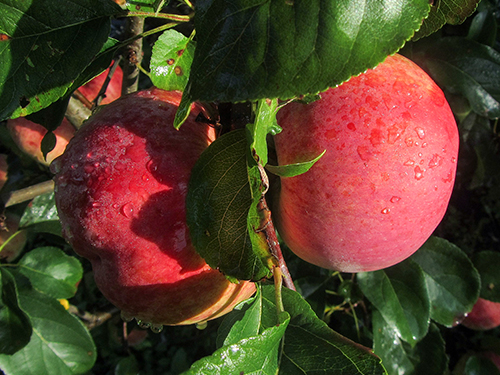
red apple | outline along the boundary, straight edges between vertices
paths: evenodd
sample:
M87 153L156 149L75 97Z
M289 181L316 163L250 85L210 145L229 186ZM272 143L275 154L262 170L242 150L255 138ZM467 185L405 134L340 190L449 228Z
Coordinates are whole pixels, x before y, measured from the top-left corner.
M185 218L185 199L191 170L201 153L214 140L214 129L194 120L201 109L193 105L192 113L178 132L172 125L181 94L153 88L123 97L106 106L87 121L71 141L65 153L52 164L55 175L56 201L65 236L77 253L91 260L96 282L105 297L122 310L124 316L156 325L174 325L204 322L229 312L237 303L254 294L254 284L249 282L231 283L217 270L211 269L197 253L191 243Z
M40 163L48 166L56 158L63 153L69 141L75 133L75 129L65 117L60 126L53 132L56 137L56 146L47 154L47 158L44 158L41 148L41 143L47 131L45 127L35 123L22 117L7 120L7 127L14 141L22 151L33 158Z
M119 98L121 95L122 84L123 78L123 72L120 66L117 67L107 87L106 91L105 96L100 105L108 104ZM102 73L78 89L78 90L88 101L92 102L97 96L108 75L110 68L108 68Z
M8 168L7 155L5 154L0 154L0 190L1 190L7 181L8 177Z
M494 302L481 298L479 298L472 310L465 318L461 323L463 325L468 328L475 330L487 330L495 328L500 326L500 303Z
M321 94L321 99L309 104L291 103L278 112L278 123L284 130L274 138L279 165L310 161L326 149L326 153L308 172L295 177L281 178L281 190L274 213L278 231L292 251L306 261L325 268L348 272L372 271L391 266L407 258L425 242L441 220L446 210L454 183L459 140L455 120L442 92L427 74L414 63L399 55L389 57L377 67Z
M19 231L20 216L10 212L6 212L4 218L2 218L0 225L0 242L1 248L0 255L0 259L9 262L14 261L21 253L27 241L28 237L27 230L23 229Z

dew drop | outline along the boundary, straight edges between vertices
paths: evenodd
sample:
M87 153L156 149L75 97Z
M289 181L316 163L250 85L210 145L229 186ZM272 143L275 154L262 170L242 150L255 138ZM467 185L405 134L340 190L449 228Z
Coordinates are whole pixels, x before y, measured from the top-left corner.
M160 333L163 329L163 325L159 324L151 324L151 327L150 328L153 333Z
M125 204L121 207L120 212L121 214L128 218L132 218L134 209L132 204L130 202Z
M351 122L347 124L347 128L352 131L356 131L356 127L354 123Z
M451 160L452 163L456 163L456 158L454 157L452 157Z
M151 324L152 323L141 321L142 320L137 320L137 322L138 326L144 329L150 328Z
M386 207L380 211L382 212L380 213L385 214L389 214L390 212L390 208Z
M441 165L442 161L442 158L437 154L433 154L432 158L431 159L428 164L429 169L430 168L433 168L438 166Z
M421 144L423 145L420 147L425 148L429 145L425 142Z
M409 137L405 139L405 144L409 147L413 146L413 139L410 137Z
M134 320L134 316L131 315L124 311L123 312L122 310L120 315L122 320L126 322L132 322L130 321Z
M400 197L396 196L392 196L390 200L391 203L396 203L400 201L401 199Z
M422 128L418 127L414 129L417 135L420 139L424 139L425 137L425 130Z
M206 329L208 325L209 324L205 321L203 322L199 322L195 324L197 329L202 330Z
M102 206L100 202L93 202L92 205L93 208L98 208Z
M425 169L422 169L418 166L416 166L414 170L415 172L415 179L419 180L423 178L424 176Z
M146 165L147 170L151 172L152 173L156 172L158 168L158 166L154 163L152 159L148 161Z
M414 160L410 159L407 160L407 161L402 164L405 166L413 166L415 164Z

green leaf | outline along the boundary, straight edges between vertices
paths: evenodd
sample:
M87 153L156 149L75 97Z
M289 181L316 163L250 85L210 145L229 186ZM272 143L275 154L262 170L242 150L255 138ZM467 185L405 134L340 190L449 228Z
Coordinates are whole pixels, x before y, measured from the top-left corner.
M29 318L19 305L18 298L18 293L14 277L6 270L0 266L0 353L10 355L15 353L27 345L30 340L32 329Z
M243 339L248 337L257 336L260 332L260 323L262 311L262 298L260 285L256 282L257 291L255 295L250 299L238 305L231 313L226 316L219 327L217 337L217 347L220 347L234 344Z
M500 302L500 276L498 270L498 266L500 263L500 253L493 251L481 251L473 256L472 260L480 275L481 281L480 297L495 302Z
M186 202L186 217L193 245L210 266L221 270L225 275L242 280L259 280L270 275L270 257L263 233L256 233L257 226L251 227L259 219L255 209L261 196L255 193L255 186L261 183L258 167L248 168L247 160L248 148L244 129L227 133L212 143L203 153L192 170Z
M448 362L445 347L445 343L437 327L433 324L430 325L428 334L412 348L408 343L402 341L392 325L385 321L382 315L378 310L374 310L372 315L373 327L374 352L382 358L382 362L386 369L389 375L398 375L402 374L409 375L443 375L447 368Z
M150 12L154 13L160 11L165 2L169 2L165 0L129 0L126 2L126 6L129 11L136 12L138 11L143 12Z
M166 30L159 38L156 42L153 48L150 67L150 77L154 85L159 88L166 90L176 90L183 91L187 83L191 68L196 43L182 34L174 30Z
M293 177L307 172L326 152L326 149L322 153L315 158L309 161L285 165L280 165L276 166L270 165L266 165L266 169L270 172L278 176L283 177Z
M479 295L480 281L479 274L466 254L453 244L441 238L432 237L410 258L420 265L424 273L431 304L431 318L437 322L448 327L454 326L467 313L471 311Z
M0 42L0 119L13 118L30 114L48 106L60 98L67 91L71 84L92 60L107 40L110 29L110 17L123 11L113 1L87 0L78 1L64 0L56 2L49 0L29 0L25 1L7 0L0 0L0 31L9 36L7 40Z
M54 192L40 195L32 200L24 212L20 222L20 227L27 228L36 232L41 232L50 233L61 236L61 227L55 203Z
M427 70L436 82L450 92L460 94L468 99L473 110L480 115L493 119L500 117L500 53L490 47L462 37L445 37L429 43L423 41L414 45L412 58Z
M457 25L461 23L474 12L480 0L441 0L435 1L433 5L428 16L424 21L421 28L417 32L413 38L413 40L417 40L433 33L446 24Z
M278 1L264 0L260 1L246 0L206 0L196 2L195 26L197 31L197 46L187 89L194 100L233 102L279 97L285 99L308 93L316 93L337 85L383 61L386 56L399 50L413 35L429 12L430 6L427 0L390 0L382 2L375 0L356 2L349 0L327 1L311 0Z
M485 357L481 357L476 355L471 355L467 360L464 367L463 375L496 375L500 374L500 371L496 365L489 359Z
M268 158L267 151L267 135L270 134L274 135L280 133L281 129L277 123L276 116L278 109L278 104L277 100L260 100L256 103L255 114L255 122L247 124L247 138L249 141L251 154L258 163L264 167L267 163Z
M287 319L284 319L276 325L265 329L261 334L243 339L233 344L224 346L213 353L211 357L206 357L194 363L190 369L183 374L188 375L197 375L208 374L231 375L245 373L276 374L279 366L279 349L281 341L289 322L289 317L286 313Z
M54 247L41 247L33 250L26 254L18 263L20 272L29 279L35 289L54 298L63 299L71 298L75 295L77 288L77 284L81 279L83 274L83 270L79 261L74 257L66 255L62 250Z
M391 267L380 271L358 273L357 279L362 292L380 313L389 326L393 329L400 338L413 346L427 334L430 318L430 303L424 273L418 264L409 259Z
M28 345L11 356L0 355L0 368L9 374L24 375L50 375L55 374L68 375L84 373L92 368L96 359L96 348L90 335L79 319L67 312L61 304L56 300L29 288L19 289L19 299L21 306L30 316L34 332Z

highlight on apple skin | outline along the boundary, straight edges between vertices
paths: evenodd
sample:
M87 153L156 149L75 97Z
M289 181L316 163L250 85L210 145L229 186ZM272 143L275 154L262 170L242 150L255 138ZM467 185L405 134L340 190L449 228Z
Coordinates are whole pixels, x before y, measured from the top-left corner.
M281 190L275 204L273 214L279 232L290 249L301 258L320 267L346 272L374 271L391 266L409 257L428 239L445 214L454 184L459 143L458 131L455 120L442 91L421 68L400 54L389 57L375 68L321 94L321 99L309 104L294 102L283 107L278 113L278 123L284 130L274 138L279 165L284 165L312 160L325 150L325 155L307 172L298 176L281 178Z
M201 323L229 312L239 302L250 297L256 291L252 282L231 283L217 270L211 269L196 252L190 241L185 216L185 199L191 170L201 153L215 138L213 127L194 121L201 108L193 104L191 115L178 132L171 126L182 94L153 88L123 97L106 106L87 121L70 142L65 153L50 166L55 173L56 203L63 228L63 234L78 254L90 260L97 285L107 299L122 310L122 315L126 320L134 318L144 326L150 326L156 330L163 325L175 325Z
M493 329L500 326L500 303L487 300L483 298L479 298L472 310L461 322L462 325L470 329L477 330L488 330Z

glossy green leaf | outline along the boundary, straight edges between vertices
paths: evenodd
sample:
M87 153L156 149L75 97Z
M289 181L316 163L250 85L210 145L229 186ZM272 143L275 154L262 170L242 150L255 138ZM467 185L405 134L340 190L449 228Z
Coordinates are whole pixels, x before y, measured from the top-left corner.
M398 334L391 325L385 320L380 312L376 310L372 314L373 331L374 352L382 358L382 363L385 367L389 375L443 375L447 368L448 361L445 349L445 343L436 325L431 324L428 332L426 336L412 348L409 344L401 340Z
M375 0L358 1L346 0L331 1L309 0L279 1L228 0L205 0L196 2L195 26L197 31L197 44L188 89L191 99L209 101L240 101L279 97L285 99L308 93L316 93L337 85L383 61L386 56L399 50L407 40L411 38L429 12L430 6L427 0L390 0L382 2Z
M71 84L92 60L107 40L110 29L110 17L123 11L113 1L87 0L78 1L64 0L56 2L49 0L29 0L25 1L9 0L0 0L0 31L8 36L8 40L0 41L0 119L13 118L30 114L48 106L60 98L67 91Z
M362 374L366 375L385 374L385 370L380 363L380 359L369 349L346 338L329 328L325 322L318 318L306 301L296 292L283 287L282 294L284 309L290 314L291 319L285 334L283 351L281 355L279 374L290 375L326 373L330 375L343 375ZM274 286L263 286L262 291L265 311L275 311ZM270 313L262 315L262 325L268 326L273 324L273 317Z
M276 116L278 109L278 104L277 100L260 100L256 103L255 114L255 121L247 125L247 139L249 140L250 150L254 158L264 167L267 163L268 158L267 151L267 135L271 134L275 135L281 131L281 129L277 123Z
M441 0L437 1L433 1L429 15L423 22L422 26L414 36L413 40L419 39L434 33L446 24L457 25L461 23L474 12L480 0Z
M34 198L21 217L20 226L24 228L28 228L36 232L42 232L49 233L61 236L61 226L58 215L53 192L40 195L38 197Z
M453 93L457 93L466 97L469 101L473 110L480 115L493 119L500 117L500 53L488 46L462 37L445 37L429 43L425 42L415 44L413 57L419 64L427 69L434 80L441 86Z
M262 312L262 298L259 284L256 284L257 290L256 294L250 299L245 302L238 305L231 313L226 316L219 327L217 337L217 347L220 347L234 344L243 339L249 337L256 336L261 332L260 328L261 328L260 324Z
M431 304L431 318L437 322L448 327L454 326L465 314L471 311L479 295L480 281L479 274L466 254L453 244L443 239L436 237L432 237L410 258L419 264L424 273Z
M74 257L66 255L62 250L54 247L40 247L29 252L21 258L18 264L20 273L27 277L38 291L42 292L54 298L60 299L73 297L77 289L77 284L81 279L83 274L83 270L80 262Z
M499 272L500 258L500 253L493 251L481 251L474 255L473 262L480 275L481 281L480 297L495 302L500 302L500 276Z
M11 355L26 346L30 340L32 329L29 318L19 305L18 294L14 277L4 268L0 267L0 357L2 354Z
M464 367L462 375L499 375L500 371L496 365L490 360L488 358L475 355L471 355L467 360Z
M325 154L326 150L325 149L322 153L315 158L309 161L285 165L280 165L276 166L270 165L266 165L266 169L270 172L278 176L283 177L293 177L305 173Z
M357 280L364 295L380 313L385 321L396 333L401 339L413 346L427 334L430 318L430 302L424 273L419 265L411 260L407 260L391 267L380 271L358 273Z
M257 167L250 168L247 162L255 159L248 157L249 151L244 129L227 133L213 142L201 156L192 170L186 203L187 219L192 242L196 249L211 267L219 269L227 276L238 279L259 280L270 275L270 256L263 233L255 232L259 227L259 218L256 208L261 195L257 191L262 180Z
M155 86L165 90L178 90L183 91L187 83L191 68L196 43L182 34L174 30L166 30L159 38L156 42L153 48L150 67L150 78Z
M30 316L34 332L28 345L11 356L0 355L0 366L7 374L26 375L48 375L59 374L64 375L81 374L91 369L96 359L96 349L89 333L79 319L67 312L57 300L27 287L19 291L19 300L21 306Z
M252 373L269 375L276 374L279 367L279 349L282 338L289 323L289 315L285 313L286 319L282 319L279 323L271 327L265 329L258 335L245 338L233 344L224 346L213 353L211 357L206 357L194 363L190 370L184 373L186 375L201 375L206 374L231 375L245 373L251 374Z
M164 0L129 0L126 2L126 6L129 11L135 12L139 11L140 12L154 12L152 13L159 11L166 1Z

